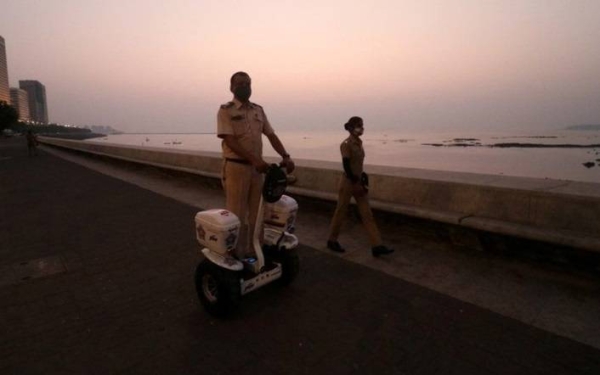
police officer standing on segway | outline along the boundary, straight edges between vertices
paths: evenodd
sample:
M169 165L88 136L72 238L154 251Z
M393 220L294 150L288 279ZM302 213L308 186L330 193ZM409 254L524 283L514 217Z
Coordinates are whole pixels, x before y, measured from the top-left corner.
M256 225L262 225L262 219L257 223L257 216L264 178L263 174L267 171L269 164L262 159L262 135L265 135L274 149L283 159L282 164L290 174L294 169L295 165L271 126L262 107L249 101L251 94L251 78L246 72L235 72L230 79L230 90L234 96L233 100L221 106L218 112L217 136L222 139L223 166L222 171L222 182L226 197L226 209L238 216L242 224L236 250L234 255L240 259L252 254L249 237L254 231Z

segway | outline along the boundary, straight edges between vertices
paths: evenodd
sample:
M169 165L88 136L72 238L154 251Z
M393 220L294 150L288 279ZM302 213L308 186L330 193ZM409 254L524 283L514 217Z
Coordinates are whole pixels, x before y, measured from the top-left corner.
M287 184L286 174L279 166L272 164L267 171L257 214L257 223L263 217L264 233L264 243L262 247L259 240L261 226L257 224L252 238L255 256L239 260L231 255L236 247L241 223L236 215L226 209L214 209L198 212L195 217L196 235L204 258L197 267L195 274L195 285L200 302L209 313L219 317L228 315L238 309L242 296L272 282L287 285L293 281L299 272L299 260L297 252L298 238L293 234L298 205L294 199L284 194Z

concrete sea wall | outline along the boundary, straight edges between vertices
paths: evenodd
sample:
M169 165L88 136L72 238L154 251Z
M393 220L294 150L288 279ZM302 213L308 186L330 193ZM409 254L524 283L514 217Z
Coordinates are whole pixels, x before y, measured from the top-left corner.
M546 242L600 252L600 184L559 180L526 178L377 166L365 166L370 178L370 199L373 207L382 210L489 232ZM221 158L220 153L169 150L156 148L116 145L40 137L41 143L57 147L192 173L211 178L220 178ZM295 159L297 168L294 174L298 181L288 189L292 194L335 201L337 197L337 185L342 168L340 163ZM273 163L278 160L265 158Z

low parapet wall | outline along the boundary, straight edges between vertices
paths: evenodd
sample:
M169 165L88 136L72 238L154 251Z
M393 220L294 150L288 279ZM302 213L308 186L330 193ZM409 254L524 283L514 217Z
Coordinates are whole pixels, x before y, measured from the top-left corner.
M538 179L376 166L366 166L370 176L370 198L373 207L382 210L461 226L469 228L542 241L600 252L600 184L544 179ZM192 173L212 178L219 178L222 164L220 153L170 150L47 138L40 137L41 143L54 146ZM341 163L305 160L296 160L297 168L294 174L298 180L288 190L293 194L330 200L337 200L337 184L342 171ZM270 163L278 160L266 158Z

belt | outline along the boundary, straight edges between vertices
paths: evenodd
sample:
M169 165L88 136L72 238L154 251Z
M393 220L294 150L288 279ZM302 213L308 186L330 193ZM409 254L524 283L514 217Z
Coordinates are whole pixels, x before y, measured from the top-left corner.
M251 163L247 160L243 159L225 158L226 161L235 163L247 165L251 165Z

